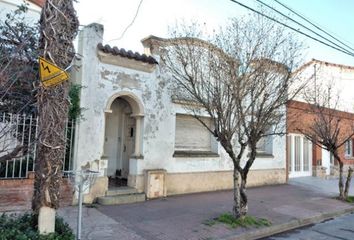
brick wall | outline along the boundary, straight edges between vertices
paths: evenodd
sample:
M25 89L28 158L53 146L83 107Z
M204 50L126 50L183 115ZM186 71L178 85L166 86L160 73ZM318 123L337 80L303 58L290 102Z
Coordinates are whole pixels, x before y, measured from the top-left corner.
M33 173L29 173L29 178L25 179L8 179L0 180L0 211L14 211L31 210L31 203L33 195L33 186L34 182ZM60 206L67 206L72 204L73 192L70 183L67 179L63 179L60 189L61 194L60 199Z
M287 133L300 133L297 129L304 129L312 123L316 116L316 115L311 112L311 108L309 104L301 102L295 101L290 101L287 107ZM346 134L348 130L349 131L353 131L351 129L353 125L354 121L354 114L347 112L340 111L336 111L337 117L341 119L340 124L341 132ZM354 165L354 158L352 158L345 156L345 145L339 148L339 154L341 158L345 165ZM313 155L313 166L315 166L322 160L321 148L315 145L314 144Z

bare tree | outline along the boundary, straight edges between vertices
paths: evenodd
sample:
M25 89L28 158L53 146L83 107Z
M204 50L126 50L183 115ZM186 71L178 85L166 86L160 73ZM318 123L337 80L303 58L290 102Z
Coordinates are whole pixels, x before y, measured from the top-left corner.
M176 95L179 100L216 138L232 160L234 168L233 173L234 197L233 215L237 218L245 216L248 210L246 187L248 173L257 156L257 144L261 139L285 133L285 104L289 99L293 98L298 91L289 92L288 90L296 78L291 75L292 70L297 66L300 55L301 44L282 28L265 19L255 16L251 19L233 19L228 27L221 29L220 32L204 40L200 40L203 36L199 28L195 25L191 27L184 27L175 31L172 39L166 40L161 54L164 66L170 73L176 84ZM213 124L212 128L204 124L200 117L205 113L209 115Z
M342 200L346 200L348 196L353 169L349 167L348 170L345 186L344 183L343 169L344 165L343 160L340 156L340 150L354 135L354 126L353 117L348 117L349 114L338 110L339 100L339 95L335 93L330 84L322 86L316 86L316 91L308 88L304 95L308 103L308 107L307 111L300 112L299 114L307 114L311 116L311 122L306 124L302 123L297 126L297 130L306 136L310 140L318 146L330 152L330 153L339 164L339 180L338 184L339 188L339 198Z
M65 121L68 115L68 81L47 89L40 85L37 96L38 102L39 125L40 133L38 147L38 155L35 172L35 184L33 204L33 210L39 213L39 227L41 233L54 231L55 209L59 208L59 189L61 182L62 175L61 171L62 167L62 156L65 145L65 136L64 132L65 126ZM40 22L40 34L39 47L41 56L63 69L66 69L71 63L75 54L73 42L78 30L78 20L74 9L72 0L47 0L42 10ZM41 221L51 222L52 226L45 228L40 227Z
M2 22L0 20L0 114L0 163L22 155L29 149L28 145L23 145L21 139L23 136L18 133L19 123L16 114L32 114L36 112L35 84L37 80L37 75L38 65L37 61L38 39L38 24L32 23L25 21L26 12L28 10L26 5L21 5L18 9L7 14ZM13 117L9 117L8 113Z

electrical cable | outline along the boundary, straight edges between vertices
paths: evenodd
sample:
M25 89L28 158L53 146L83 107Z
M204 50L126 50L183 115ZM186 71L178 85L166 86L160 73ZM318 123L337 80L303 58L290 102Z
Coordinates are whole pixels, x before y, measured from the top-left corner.
M113 39L109 40L108 42L114 41L118 41L122 39L127 31L134 23L138 15L140 8L142 4L143 0L140 0L140 1L135 14L131 22L127 26L124 30L120 36L120 37Z
M229 0L243 7L256 13L273 21L279 24L296 32L309 38L322 44L332 48L343 53L348 55L354 57L354 54L344 51L341 49L331 45L323 41L301 31L290 26L262 13L254 9L239 2L235 0Z
M354 49L346 44L344 43L340 40L331 34L324 30L320 27L315 24L309 20L304 16L298 13L294 10L282 3L277 0L272 0L274 1L285 8L293 13L297 16L304 20L319 30L326 34L340 43L354 51Z
M269 5L265 3L260 0L255 0L270 9L274 11L284 17L290 20L295 23L311 32L325 40L331 43L335 46L342 49L342 50L352 54L354 54L354 53L348 50L327 38L318 33L299 22L286 15ZM349 47L350 49L352 48L350 47ZM353 48L352 50L354 50Z

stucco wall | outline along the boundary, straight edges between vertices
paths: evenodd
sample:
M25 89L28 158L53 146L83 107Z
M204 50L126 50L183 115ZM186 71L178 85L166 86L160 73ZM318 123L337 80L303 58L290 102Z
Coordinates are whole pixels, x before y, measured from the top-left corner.
M337 101L337 96L339 97L339 101L337 109L343 111L354 112L354 97L353 93L354 85L354 66L348 66L331 63L315 60L313 60L300 68L298 76L302 81L307 83L306 91L311 90L314 94L316 87L317 89L321 88L326 89L330 86L332 90L332 95L333 101ZM295 100L299 101L306 102L306 99L303 94L305 92L301 92Z
M145 169L165 169L168 175L166 183L171 187L170 193L185 192L191 192L191 190L185 190L172 187L171 183L182 174L191 174L185 176L202 176L198 181L202 186L204 179L209 177L200 173L223 172L233 170L232 163L223 149L218 145L218 157L173 157L175 141L176 114L183 114L187 111L180 105L173 102L171 96L171 79L160 69L159 65L142 66L147 63L138 62L128 59L121 59L118 55L119 61L126 61L125 67L107 63L110 58L99 54L96 45L102 42L103 29L101 25L94 24L84 28L80 35L79 53L84 57L77 63L81 66L79 72L74 73L76 81L81 83L84 87L81 91L81 107L86 109L83 113L84 120L80 121L77 128L75 158L79 165L84 165L89 161L102 158L103 153L105 125L105 114L111 114L104 112L112 96L121 93L128 93L135 96L143 105L142 151L143 159L134 158L130 159L130 174L138 176L129 181L134 181L143 175ZM273 138L273 157L260 158L256 160L251 170L265 170L266 175L279 171L285 171L285 136ZM218 189L221 187L212 187L213 183L203 187L195 187L196 191ZM285 179L275 178L280 181L272 180L269 183L284 183ZM269 178L261 177L259 181L266 183ZM160 56L153 56L158 60ZM210 181L217 182L217 178ZM106 59L101 61L99 57ZM136 70L140 68L148 70ZM228 188L229 184L223 187Z

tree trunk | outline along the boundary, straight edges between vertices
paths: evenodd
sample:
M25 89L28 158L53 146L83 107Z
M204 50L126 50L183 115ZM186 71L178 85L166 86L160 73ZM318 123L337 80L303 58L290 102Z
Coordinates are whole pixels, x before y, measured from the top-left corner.
M241 215L242 217L246 215L248 211L248 198L246 192L247 177L250 169L256 157L256 144L254 144L252 148L251 146L251 150L249 155L248 160L245 165L240 175L241 175L241 184L240 189L241 203L240 201L241 209Z
M344 199L347 199L348 197L350 186L351 181L352 177L353 170L350 166L348 169L348 173L345 186L344 195Z
M343 163L341 161L337 161L339 162L339 184L338 182L339 186L339 197L342 201L343 200L345 199L344 194L343 187L344 189L343 180Z
M233 195L234 199L233 210L233 216L237 219L241 217L242 216L241 212L241 208L240 203L241 202L240 195L239 177L240 176L238 171L237 171L236 167L234 167L233 176Z
M241 180L240 193L241 199L240 203L241 211L241 217L243 217L247 214L248 210L248 200L247 196L246 191L247 175L241 174Z

